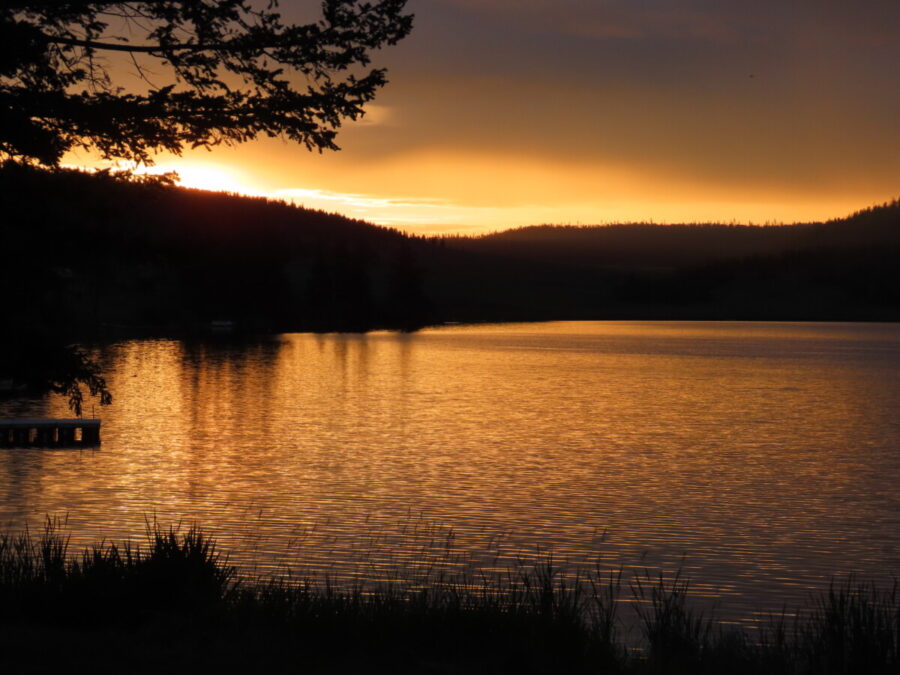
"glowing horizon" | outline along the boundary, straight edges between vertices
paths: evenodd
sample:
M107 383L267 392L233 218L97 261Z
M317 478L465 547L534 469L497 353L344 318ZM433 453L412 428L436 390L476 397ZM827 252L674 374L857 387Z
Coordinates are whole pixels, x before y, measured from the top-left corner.
M414 232L481 232L542 223L679 222L810 222L839 217L900 196L900 135L896 131L900 94L887 63L900 61L900 5L879 0L856 10L837 0L744 3L685 0L676 11L660 0L643 3L530 0L513 5L507 0L412 0L417 22L410 36L377 56L375 65L388 67L390 81L359 121L346 123L337 137L341 152L317 154L275 138L157 158L158 168L179 170L186 186L266 196ZM91 167L96 158L72 153L67 163ZM286 20L299 8L285 5Z
M587 201L547 205L537 204L502 204L494 207L480 199L469 202L419 194L386 194L382 192L346 192L319 187L284 187L267 184L256 175L236 165L186 157L166 159L153 166L139 168L136 173L157 174L175 172L180 174L176 184L182 187L279 200L302 207L340 214L347 217L420 234L478 234L524 226L546 224L575 225L603 225L616 223L649 222L661 224L694 223L788 224L820 221L843 217L855 211L890 200L893 195L855 199L842 196L827 201L815 198L800 202L790 200L784 195L775 195L773 200L741 200L728 194L716 195L706 201L677 200L677 195L664 195L665 199L654 200L635 198L598 204ZM73 168L95 169L106 164L98 163L68 163Z

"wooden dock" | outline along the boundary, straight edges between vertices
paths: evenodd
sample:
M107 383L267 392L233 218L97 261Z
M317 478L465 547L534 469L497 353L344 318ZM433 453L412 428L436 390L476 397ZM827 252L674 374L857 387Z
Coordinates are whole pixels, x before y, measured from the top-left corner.
M100 445L100 419L63 419L41 418L13 418L11 419L0 419L0 447L88 447Z

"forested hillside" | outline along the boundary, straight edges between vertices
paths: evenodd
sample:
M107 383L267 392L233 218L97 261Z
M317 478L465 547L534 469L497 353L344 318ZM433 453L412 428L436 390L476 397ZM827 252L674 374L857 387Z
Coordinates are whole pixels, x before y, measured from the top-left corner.
M417 320L426 309L416 288L422 282L408 249L416 243L401 233L343 217L258 198L241 197L67 171L46 172L8 164L0 175L0 208L4 221L0 241L6 261L1 274L7 287L16 289L17 316L28 317L35 298L65 314L66 324L88 333L121 328L180 331L218 320L236 321L249 330L340 328L350 330ZM31 317L43 323L48 317Z
M530 264L539 269L555 267L581 277L604 303L594 308L598 316L629 318L801 319L900 320L900 201L862 210L850 216L821 223L761 226L710 224L630 224L579 227L547 225L519 228L474 238L446 237L448 248ZM572 287L576 295L586 290Z
M481 237L421 238L339 216L263 199L213 193L66 170L49 172L7 163L0 171L0 256L0 273L9 327L42 327L80 339L125 334L173 334L208 330L212 321L229 321L243 331L348 330L407 328L447 321L634 318L828 320L900 320L900 204L894 202L826 223L780 226L630 224L598 227L541 226L515 229Z

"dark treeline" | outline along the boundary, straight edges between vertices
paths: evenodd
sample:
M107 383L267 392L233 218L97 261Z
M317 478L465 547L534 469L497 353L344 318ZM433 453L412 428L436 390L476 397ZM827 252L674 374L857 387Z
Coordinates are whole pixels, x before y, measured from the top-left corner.
M555 287L560 313L547 318L637 318L797 320L900 320L900 201L896 201L823 223L763 226L708 224L655 225L646 223L599 226L561 226L547 225L519 228L478 237L448 237L444 240L451 249L501 259L507 264L529 264L535 276L543 276L542 288Z
M896 202L825 223L784 226L634 224L590 227L544 226L521 228L479 237L425 238L275 201L178 188L147 181L127 181L107 175L62 170L50 172L7 163L0 171L0 279L6 300L5 321L79 339L115 334L162 334L207 329L212 321L231 321L242 331L328 330L358 331L381 327L406 328L446 321L643 318L825 320L900 320L900 203Z
M830 248L852 248L876 243L900 245L900 199L880 206L861 210L848 217L821 223L785 225L750 225L707 223L658 225L649 223L637 223L589 226L543 225L515 228L479 237L448 237L455 247L532 260L552 261L569 265L587 264L624 269L659 268L678 268L754 257L778 255L795 250Z
M816 225L798 225L792 227L708 224L675 224L663 226L647 223L633 223L598 226L541 225L516 228L479 237L450 238L455 247L524 259L572 265L602 266L611 269L637 270L681 267L729 259L774 253L802 245Z
M8 164L0 176L0 212L5 223L0 231L0 247L4 260L0 278L15 300L10 314L21 326L33 322L82 335L111 330L185 331L215 321L230 320L248 330L338 329L360 330L378 326L400 326L425 320L427 309L412 248L418 242L398 232L322 212L300 209L280 202L172 187L153 182L127 181L107 175L92 175L71 171L49 172Z

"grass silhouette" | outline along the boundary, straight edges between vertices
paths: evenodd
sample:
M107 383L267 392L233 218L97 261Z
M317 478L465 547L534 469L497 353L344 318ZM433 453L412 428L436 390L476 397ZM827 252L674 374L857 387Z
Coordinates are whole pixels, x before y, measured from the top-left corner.
M835 583L803 610L770 618L754 632L720 626L691 606L688 581L681 576L636 576L630 583L630 602L621 602L625 590L621 573L597 573L573 579L548 555L537 564L513 566L492 575L438 571L411 584L401 576L374 584L338 585L329 580L278 578L259 581L242 577L200 527L168 528L148 522L144 545L103 543L73 552L58 522L48 520L42 533L0 534L0 666L8 672L43 672L60 667L82 666L96 672L196 672L275 669L299 672L452 673L719 673L814 674L897 673L900 668L900 597L896 586L888 591L851 579ZM623 607L632 606L639 639L633 643L623 635Z

